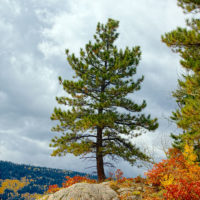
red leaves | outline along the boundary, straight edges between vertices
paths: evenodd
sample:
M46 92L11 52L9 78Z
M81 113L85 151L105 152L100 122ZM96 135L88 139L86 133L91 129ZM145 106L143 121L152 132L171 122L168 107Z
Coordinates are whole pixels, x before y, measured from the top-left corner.
M117 169L115 173L115 176L117 180L121 179L123 176L123 172L119 169Z
M60 189L57 184L53 185L50 185L47 192L50 193L54 193L60 190Z
M182 153L177 149L170 149L168 153L169 157L170 158L166 160L162 160L162 162L158 163L155 164L152 169L148 171L145 175L147 175L148 179L148 182L153 184L154 185L158 185L156 186L162 185L161 183L164 176L170 176L171 173L175 178L179 174L180 176L179 172L176 170L181 170L186 168L186 161ZM178 172L178 174L176 173Z
M183 180L179 180L179 184L174 185L170 185L166 187L167 192L164 195L167 199L172 200L170 199L187 200L199 200L200 198L200 181L194 181L189 183L185 180L181 179Z
M199 200L200 198L200 167L198 163L196 162L189 162L179 150L175 149L171 149L169 152L169 159L163 161L154 165L153 169L147 172L146 174L148 178L148 182L153 184L154 185L161 186L165 191L164 196L166 200Z
M96 180L90 179L86 177L76 176L72 177L72 178L68 176L66 176L67 181L62 184L64 188L66 188L76 183L84 182L89 183L96 183Z
M71 178L72 177L66 176L66 180L67 179L62 185L63 188L65 188L66 188L76 183L84 182L89 183L96 183L97 181L92 179L86 178L88 177L75 176ZM55 185L50 185L48 191L46 192L50 193L54 193L60 190L61 189L63 189L61 188L59 188L57 184Z
M136 183L146 183L146 179L141 177L142 176L138 176L134 178L133 177L133 181Z
M88 177L75 176L71 178L72 177L66 176L66 180L67 179L62 185L62 188L66 188L69 187L74 184L83 182L88 183L97 183L97 181L92 179L86 178ZM133 182L133 179L129 178L127 178L123 177L123 172L119 169L117 169L115 173L115 177L116 181L118 184L123 183L127 182L125 181L129 181ZM58 185L53 185L49 186L49 188L47 192L50 193L54 193L61 189L61 188L58 187ZM111 178L108 178L107 181L110 180L111 182L112 178L112 176ZM109 174L112 175L113 177L113 174Z

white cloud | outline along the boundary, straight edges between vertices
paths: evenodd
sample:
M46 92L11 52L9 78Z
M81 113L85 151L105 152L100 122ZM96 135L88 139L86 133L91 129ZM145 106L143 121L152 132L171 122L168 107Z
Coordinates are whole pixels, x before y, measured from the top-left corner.
M15 0L2 0L0 6L0 32L1 36L0 47L0 66L1 70L0 77L0 127L1 141L0 152L6 152L0 155L1 159L24 163L64 168L74 170L85 170L87 163L82 164L82 161L70 155L65 158L50 158L51 151L47 145L55 134L49 132L53 124L49 118L56 104L55 97L64 94L63 90L58 83L57 78L60 74L64 79L71 79L73 73L67 63L64 53L65 47L78 55L80 47L84 48L85 44L92 39L98 21L105 23L109 17L120 21L120 26L118 30L120 34L116 45L123 49L127 45L131 47L137 45L141 46L142 54L142 59L138 69L138 76L145 75L145 79L142 85L142 90L131 96L138 102L143 99L147 99L147 108L145 112L159 118L161 125L159 129L154 133L149 133L135 140L139 142L145 140L146 144L150 146L159 142L158 135L165 130L168 136L173 127L167 127L167 123L163 117L168 117L171 111L175 106L175 102L171 99L170 92L176 88L177 77L180 71L178 59L165 45L161 43L161 35L175 28L179 25L184 27L184 17L180 8L177 7L174 0L159 1L151 0L124 0L123 2L119 0L45 0L41 1L35 0L23 0L19 1ZM133 174L134 169L127 164L123 162L119 164L127 174ZM160 154L159 150L156 151ZM141 170L136 173L142 172Z
M7 14L7 12L12 12L12 15L16 17L17 16L21 14L21 7L19 3L20 2L18 2L14 0L1 0L0 9L0 13L3 14Z

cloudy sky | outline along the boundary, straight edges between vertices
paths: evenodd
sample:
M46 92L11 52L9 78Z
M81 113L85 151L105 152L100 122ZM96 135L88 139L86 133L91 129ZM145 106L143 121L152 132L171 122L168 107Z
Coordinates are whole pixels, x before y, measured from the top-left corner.
M72 77L73 73L66 60L65 49L67 48L78 55L79 49L91 40L96 28L97 22L105 23L109 17L121 21L118 31L120 35L116 45L121 48L127 46L131 47L137 45L141 46L142 54L142 59L138 69L138 75L145 75L141 90L132 96L139 102L145 98L147 102L146 112L159 119L160 127L154 133L147 133L133 142L148 150L158 158L163 157L162 144L169 143L168 135L172 132L176 131L176 127L167 120L176 106L175 101L171 96L171 92L177 87L177 80L182 72L179 62L179 57L161 42L161 35L174 29L178 26L184 26L185 16L176 4L176 0L122 0L27 0L0 0L0 118L0 160L4 160L27 164L67 169L87 172L91 172L88 163L70 155L60 158L50 157L52 151L49 147L50 140L56 134L51 132L51 127L55 124L49 119L56 104L55 97L64 94L58 82L58 76L68 79ZM133 176L139 173L143 173L144 169L139 170L125 162L121 161L116 165L123 170L126 176Z

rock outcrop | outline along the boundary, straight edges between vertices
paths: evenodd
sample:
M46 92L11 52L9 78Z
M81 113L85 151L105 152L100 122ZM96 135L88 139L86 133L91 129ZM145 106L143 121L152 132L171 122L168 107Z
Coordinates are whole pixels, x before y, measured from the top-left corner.
M41 200L119 200L118 198L118 194L107 185L109 184L96 184L82 183L78 183L66 188L62 189L57 192L53 194L47 195L40 199Z
M119 200L123 199L130 200L140 200L142 199L142 195L144 191L144 185L142 184L134 184L130 187L120 187L116 185L111 182L104 182L99 184L81 183L77 183L67 188L62 189L55 193L47 195L41 198L40 200Z

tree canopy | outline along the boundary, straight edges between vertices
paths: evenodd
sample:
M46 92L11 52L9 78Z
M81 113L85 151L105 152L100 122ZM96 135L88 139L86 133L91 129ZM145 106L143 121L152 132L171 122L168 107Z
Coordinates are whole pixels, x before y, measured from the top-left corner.
M181 57L180 63L185 70L185 73L181 76L183 77L177 81L179 85L177 90L173 94L174 98L175 97L179 107L173 114L171 118L178 124L176 125L184 131L179 135L172 134L174 141L174 146L183 149L186 143L193 145L200 160L200 32L200 21L198 18L186 19L187 28L183 28L179 27L177 29L165 34L162 38L162 41L168 45L173 51L179 53ZM199 13L200 4L200 0L178 0L178 5L182 7L185 13Z
M118 49L114 44L119 35L117 29L120 22L109 18L105 25L100 23L97 24L96 33L93 41L89 41L84 50L80 48L80 56L76 57L73 53L71 54L66 50L67 59L70 67L74 70L75 74L72 80L64 80L59 76L59 81L66 93L66 96L56 97L57 103L66 106L66 109L60 108L55 108L53 113L50 119L59 121L58 125L52 128L53 131L62 132L61 136L53 138L50 146L55 148L52 154L54 156L61 156L69 153L86 158L93 158L96 160L97 172L99 181L105 180L104 166L112 164L103 158L108 157L112 160L120 157L132 164L138 159L145 160L149 159L136 145L132 143L130 139L141 135L142 130L155 130L158 126L157 119L151 119L150 115L147 116L140 112L147 106L145 101L138 104L127 95L139 90L144 77L134 80L133 77L136 73L137 68L141 57L140 47L138 46L132 48Z

